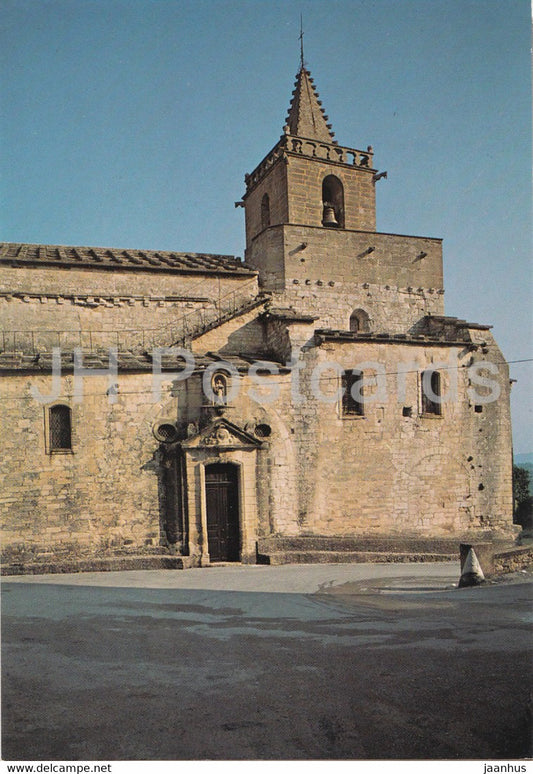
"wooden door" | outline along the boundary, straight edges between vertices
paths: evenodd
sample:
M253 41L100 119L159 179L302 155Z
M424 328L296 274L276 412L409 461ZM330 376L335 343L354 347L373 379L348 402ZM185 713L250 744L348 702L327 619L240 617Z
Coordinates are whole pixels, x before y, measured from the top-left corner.
M211 561L238 561L240 556L239 506L238 501L238 468L231 464L215 463L206 466L205 473L208 543L209 553Z

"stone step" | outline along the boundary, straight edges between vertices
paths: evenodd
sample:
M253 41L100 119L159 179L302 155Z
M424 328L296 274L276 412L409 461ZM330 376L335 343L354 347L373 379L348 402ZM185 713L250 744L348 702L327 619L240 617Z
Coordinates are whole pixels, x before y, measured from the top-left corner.
M15 575L59 573L99 572L130 570L175 569L186 569L193 566L191 557L182 556L141 554L143 555L135 555L108 557L90 557L82 559L62 559L39 562L14 562L2 564L0 574L6 576Z
M362 536L305 536L283 537L271 536L259 539L257 546L258 554L267 555L275 553L320 551L335 552L362 552L453 555L457 557L459 552L459 539L435 538L411 536L396 537Z
M271 565L294 564L350 563L394 563L458 561L458 553L425 553L401 552L353 551L310 550L306 551L293 551L273 552L269 554L259 554L258 562Z

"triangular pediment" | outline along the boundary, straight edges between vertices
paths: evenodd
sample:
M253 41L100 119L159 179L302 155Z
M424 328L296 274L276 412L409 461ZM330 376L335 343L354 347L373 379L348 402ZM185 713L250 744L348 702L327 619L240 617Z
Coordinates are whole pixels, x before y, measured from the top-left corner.
M233 449L238 448L259 448L263 444L257 438L223 418L219 418L212 421L198 433L190 437L181 444L184 449L205 448Z

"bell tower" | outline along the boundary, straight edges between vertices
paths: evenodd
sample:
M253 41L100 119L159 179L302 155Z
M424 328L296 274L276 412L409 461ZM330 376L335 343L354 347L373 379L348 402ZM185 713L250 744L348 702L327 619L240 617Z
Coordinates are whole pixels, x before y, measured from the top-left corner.
M311 76L302 58L283 132L278 142L251 174L245 176L246 190L241 203L245 210L246 230L246 263L258 270L261 288L276 294L276 306L317 318L317 326L349 331L362 314L368 330L403 334L425 314L443 314L442 240L376 232L375 182L386 175L374 169L372 147L363 150L342 146L336 141Z
M319 228L375 231L375 185L371 146L364 151L339 145L334 136L310 73L302 61L296 79L288 114L281 139L251 174L245 176L246 192L243 198L246 221L247 258L257 236L270 227L284 224L310 226Z

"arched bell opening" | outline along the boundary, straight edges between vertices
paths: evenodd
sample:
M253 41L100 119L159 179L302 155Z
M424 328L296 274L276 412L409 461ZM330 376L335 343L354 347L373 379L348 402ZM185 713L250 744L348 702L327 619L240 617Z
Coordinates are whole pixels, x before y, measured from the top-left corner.
M326 227L337 228L344 228L344 192L342 182L334 175L329 175L324 178L322 185L322 202L323 206L322 225Z

